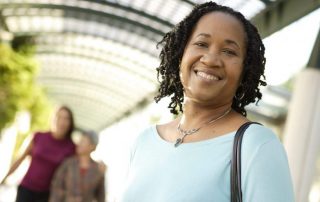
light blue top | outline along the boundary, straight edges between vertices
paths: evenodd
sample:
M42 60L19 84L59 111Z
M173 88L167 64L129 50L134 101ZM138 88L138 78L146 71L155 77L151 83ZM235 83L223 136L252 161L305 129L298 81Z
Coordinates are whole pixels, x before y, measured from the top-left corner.
M190 143L183 143L179 147L175 148L173 144L162 139L159 135L155 126L152 126L144 131L138 138L132 150L130 166L127 183L123 194L120 201L123 202L230 202L230 165L233 140L235 131L212 139ZM242 152L242 189L244 202L293 202L294 200L291 178L286 154L282 145L272 131L261 125L253 124L246 131L243 139Z

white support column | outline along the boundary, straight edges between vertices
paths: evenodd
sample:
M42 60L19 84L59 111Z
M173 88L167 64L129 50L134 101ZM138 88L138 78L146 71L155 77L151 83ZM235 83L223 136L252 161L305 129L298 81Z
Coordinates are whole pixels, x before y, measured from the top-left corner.
M319 154L320 144L320 70L313 68L307 68L300 73L296 81L293 95L289 109L289 112L285 128L284 139L284 144L287 150L290 167L293 180L296 198L296 202L308 202L308 196L315 172L316 160Z

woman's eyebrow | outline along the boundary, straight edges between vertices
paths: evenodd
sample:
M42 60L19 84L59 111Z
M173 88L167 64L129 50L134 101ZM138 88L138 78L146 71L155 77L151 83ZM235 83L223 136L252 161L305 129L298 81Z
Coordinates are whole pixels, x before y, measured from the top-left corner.
M205 33L201 33L196 36L197 37L202 37L200 36L204 37L209 38L212 36L209 34Z
M226 38L225 43L229 45L235 45L239 50L240 48L240 47L238 43L233 40L229 39L227 39Z

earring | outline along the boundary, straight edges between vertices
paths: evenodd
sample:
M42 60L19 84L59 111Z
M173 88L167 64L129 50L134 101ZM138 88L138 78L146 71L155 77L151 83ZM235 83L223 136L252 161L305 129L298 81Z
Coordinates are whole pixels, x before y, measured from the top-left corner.
M237 92L234 97L234 98L239 101L240 101L244 98L245 94L243 91L240 97Z
M243 88L242 84L241 84L235 94L234 97L236 100L240 101L244 98L245 94L245 90L244 92Z

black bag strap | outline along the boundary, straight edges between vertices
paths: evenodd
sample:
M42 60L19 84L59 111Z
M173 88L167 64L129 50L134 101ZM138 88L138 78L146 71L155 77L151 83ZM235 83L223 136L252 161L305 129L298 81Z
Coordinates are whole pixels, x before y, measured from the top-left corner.
M231 202L242 202L241 178L241 148L242 140L244 133L249 126L249 125L254 124L262 124L255 122L247 122L242 125L237 131L234 138L232 155L231 164L231 174L230 178L231 192Z

